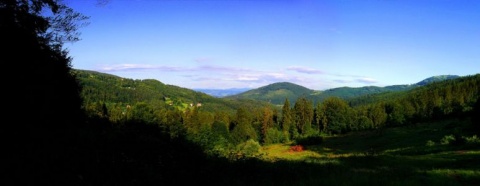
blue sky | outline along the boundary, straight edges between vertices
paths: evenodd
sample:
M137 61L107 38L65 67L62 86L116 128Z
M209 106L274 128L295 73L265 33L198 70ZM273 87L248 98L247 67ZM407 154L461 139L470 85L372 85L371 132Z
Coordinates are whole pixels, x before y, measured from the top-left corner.
M480 1L476 0L291 0L79 0L65 0L66 5L90 17L89 25L80 29L81 41L65 45L71 53L73 68L98 71L134 79L156 79L164 83L189 88L255 88L278 82L291 82L316 90L322 90L338 87L384 86L399 84L411 84L433 75L472 75L480 72Z

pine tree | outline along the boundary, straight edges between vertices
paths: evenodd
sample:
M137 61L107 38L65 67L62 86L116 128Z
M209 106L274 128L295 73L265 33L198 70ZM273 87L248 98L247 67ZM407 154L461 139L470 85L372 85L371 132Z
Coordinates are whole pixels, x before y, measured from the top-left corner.
M291 138L291 132L290 132L294 126L293 125L293 120L290 105L288 98L286 98L284 104L282 108L282 130L287 140L290 140Z
M297 129L300 133L301 134L303 134L311 128L311 124L313 117L313 107L311 102L309 101L304 97L301 97L296 100L294 107L294 116Z

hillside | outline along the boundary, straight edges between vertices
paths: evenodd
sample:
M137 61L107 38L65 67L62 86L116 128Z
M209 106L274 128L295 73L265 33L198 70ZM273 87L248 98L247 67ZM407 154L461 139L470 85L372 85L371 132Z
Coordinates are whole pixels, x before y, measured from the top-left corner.
M233 100L238 99L251 99L255 100L266 101L275 105L283 105L285 99L289 99L290 102L294 102L298 97L310 95L314 93L314 90L309 89L305 87L295 84L287 82L278 82L280 83L275 83L255 89L244 92L236 95L229 96L225 97Z
M317 90L312 90L296 84L286 82L276 83L272 84L235 95L225 97L227 98L234 99L242 98L243 99L249 99L267 101L275 105L283 105L285 98L289 99L290 103L294 104L297 98L303 96L316 103L324 100L329 97L337 97L348 100L349 99L353 99L359 97L368 97L368 95L383 94L387 94L391 92L398 92L410 90L415 88L433 83L460 77L461 76L449 75L441 75L427 78L414 84L408 85L394 85L382 87L375 86L355 87L341 87L324 90L323 91Z
M413 85L394 85L390 86L383 87L373 86L369 86L353 88L351 87L343 87L330 89L323 91L318 91L314 94L307 97L310 99L314 101L315 102L321 102L327 98L330 97L338 97L344 99L349 99L357 97L366 95L370 95L389 92L393 92L409 90L419 86Z
M415 85L422 86L432 83L442 81L453 79L459 78L461 76L453 75L441 75L437 76L433 76L423 80L415 84Z
M177 86L165 84L157 80L151 79L137 80L125 78L109 74L92 71L75 69L75 71L80 82L83 87L82 96L86 104L98 103L100 102L111 103L132 104L140 102L144 102L150 104L155 104L156 107L174 108L180 110L184 110L195 105L201 106L202 110L211 112L216 111L224 111L232 113L240 106L253 107L258 107L268 104L253 100L233 100L216 98L207 94L184 88Z
M290 103L294 104L297 98L303 96L314 103L321 102L329 97L338 97L349 101L351 106L370 103L380 100L384 100L397 96L402 93L394 93L410 90L422 86L441 81L458 78L460 76L449 75L435 76L427 78L417 83L410 85L396 85L381 87L374 86L356 87L344 87L334 88L322 91L313 90L293 83L285 82L275 83L255 89L250 90L242 89L230 89L220 90L216 92L208 89L202 90L193 90L172 85L168 85L154 79L134 80L100 72L84 70L75 70L83 88L82 94L86 103L107 102L129 104L127 103L146 102L159 104L165 107L170 107L183 110L194 105L201 105L203 110L208 111L226 111L232 114L239 106L254 107L271 104L276 105L283 105L285 99L289 99ZM243 92L233 95L227 95L234 92ZM204 92L210 91L210 95Z
M423 80L406 88L402 91L387 91L374 94L367 94L349 98L345 99L349 102L349 105L354 107L356 106L368 104L395 99L402 97L408 96L412 92L419 91L415 89L420 87L427 88L434 86L436 86L440 83L448 83L445 81L452 80L462 80L462 76L446 75L442 75L440 76L434 76ZM463 77L464 79L467 78L468 80L468 77Z

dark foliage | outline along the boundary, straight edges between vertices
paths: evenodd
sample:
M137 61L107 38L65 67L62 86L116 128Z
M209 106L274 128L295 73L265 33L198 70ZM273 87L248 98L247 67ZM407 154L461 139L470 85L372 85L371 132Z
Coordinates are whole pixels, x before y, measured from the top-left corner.
M60 176L68 179L76 176L66 173L71 169L66 165L74 165L78 163L69 157L75 153L75 147L78 142L78 130L85 119L81 108L82 100L79 94L81 90L74 76L71 72L70 60L66 51L61 48L63 41L76 41L75 30L68 27L85 18L56 1L50 0L35 0L25 1L3 0L0 4L0 23L1 51L0 60L6 70L2 76L6 83L3 85L6 89L4 96L9 99L4 106L6 111L3 118L7 122L3 122L2 127L3 136L7 138L8 143L6 148L8 177L21 185L24 183L53 185ZM41 17L41 11L51 11L55 17ZM53 20L64 20L60 25L51 21Z
M479 97L476 102L471 113L472 127L478 135L479 133L480 135L480 97Z
M312 135L314 136L309 136L301 137L295 140L295 144L304 146L315 145L321 145L323 141L323 137L318 135Z

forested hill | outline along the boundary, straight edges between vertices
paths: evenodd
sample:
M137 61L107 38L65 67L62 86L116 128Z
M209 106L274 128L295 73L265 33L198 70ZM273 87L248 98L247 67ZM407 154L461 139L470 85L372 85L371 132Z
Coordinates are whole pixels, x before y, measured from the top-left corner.
M278 82L280 83L275 83L255 89L244 92L236 95L228 96L225 98L234 99L250 99L257 100L266 101L275 105L283 105L283 104L287 98L290 102L294 102L298 97L310 95L314 93L314 90L309 89L305 87L295 84L287 82Z
M380 87L376 86L354 87L343 87L330 89L323 91L317 91L313 94L306 97L315 102L321 102L327 98L330 97L338 97L344 99L349 99L367 95L372 95L381 93L392 92L396 92L408 90L409 90L419 86L415 85L391 85L393 86Z
M243 99L249 99L267 101L275 105L283 105L286 98L289 99L290 103L294 104L296 99L302 96L316 103L321 102L329 97L338 97L344 99L352 99L358 97L364 97L370 95L379 94L381 93L386 94L392 92L405 91L436 82L458 78L461 76L451 75L440 75L427 78L415 84L395 85L380 87L376 86L354 87L341 87L324 90L322 91L309 89L305 87L291 83L286 82L276 83L272 84L235 95L225 97L227 98L234 99L242 98Z
M366 94L361 96L353 97L347 100L350 106L354 107L369 104L382 102L386 102L390 100L402 98L414 95L419 92L428 90L429 89L434 89L435 91L442 90L448 92L440 94L449 97L453 95L452 91L458 91L458 89L464 89L461 91L471 91L468 89L476 90L479 88L471 85L466 85L465 81L478 81L480 74L468 76L460 77L462 76L448 75L434 76L421 81L417 83L412 85L404 91L388 91L375 94ZM430 95L433 97L438 95L438 93Z
M368 86L355 88L349 87L342 87L319 91L313 90L293 83L285 82L275 83L235 95L227 96L223 98L219 98L197 91L173 85L167 85L157 80L151 79L136 80L117 76L110 74L87 70L75 69L80 83L83 87L82 96L85 103L91 106L100 103L113 103L126 105L142 102L157 106L175 108L181 110L194 106L201 106L204 111L226 111L232 113L240 106L253 107L258 107L270 104L277 105L283 105L287 98L292 105L300 97L304 97L316 103L321 102L329 97L338 97L343 99L350 100L351 106L374 102L397 96L394 92L399 92L413 89L422 86L437 82L458 78L459 76L450 75L434 76L421 81L415 84L407 85L395 85L382 87L372 86Z
M145 79L141 80L125 78L105 73L85 70L75 69L79 82L83 88L81 94L87 107L94 107L104 103L111 107L115 105L122 107L135 104L145 104L149 105L153 108L169 108L183 110L192 107L198 107L205 111L215 112L218 111L224 111L232 113L236 111L238 107L242 106L249 107L259 107L268 104L254 100L232 100L216 98L206 94L189 89L177 86L165 84L157 80L151 79Z
M448 80L453 79L459 78L461 76L453 75L440 75L438 76L434 76L423 80L415 84L416 85L421 86L429 84L436 82Z

